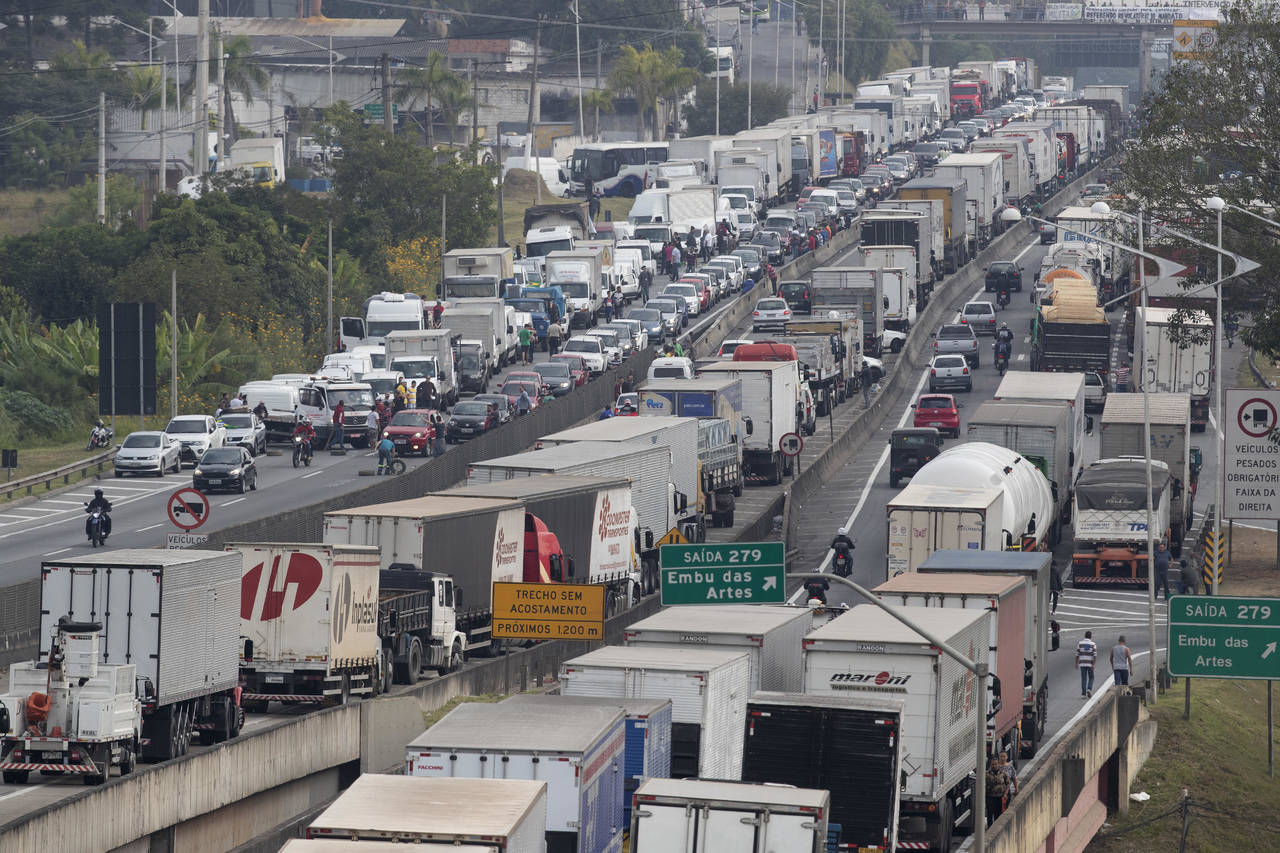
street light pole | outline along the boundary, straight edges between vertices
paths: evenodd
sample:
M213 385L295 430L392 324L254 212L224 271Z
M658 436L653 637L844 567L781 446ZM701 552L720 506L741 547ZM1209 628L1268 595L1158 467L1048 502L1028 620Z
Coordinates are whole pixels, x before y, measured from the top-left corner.
M1220 469L1225 459L1225 435L1223 425L1222 389L1224 378L1222 344L1224 333L1223 324L1224 320L1222 301L1223 223L1223 211L1226 205L1222 199L1215 197L1208 202L1208 206L1216 211L1217 217L1216 229L1217 243L1217 285L1215 289L1215 302L1217 327L1215 335L1215 436ZM1215 556L1220 556L1222 544L1221 538L1224 503L1224 477L1221 470L1215 480L1216 500L1214 518L1214 539L1217 550ZM1215 561L1211 581L1211 594L1218 595L1218 567Z
M752 114L753 74L753 58L754 32L756 24L755 9L755 0L750 0L749 5L748 60L748 75L747 130L753 127Z
M1154 540L1155 536L1152 507L1152 490L1151 421L1149 387L1145 371L1146 347L1144 347L1144 363L1138 366L1141 372L1144 415L1144 445L1146 488L1146 520L1148 575L1148 619L1150 650L1149 658L1151 687L1150 700L1153 706L1159 693L1157 677L1158 661L1158 640L1156 632L1155 603L1156 596L1154 571L1155 549ZM1140 285L1145 285L1146 268L1145 270L1143 212L1140 207L1137 218ZM1148 313L1148 288L1141 286L1141 303L1144 319ZM1168 596L1166 579L1166 602Z

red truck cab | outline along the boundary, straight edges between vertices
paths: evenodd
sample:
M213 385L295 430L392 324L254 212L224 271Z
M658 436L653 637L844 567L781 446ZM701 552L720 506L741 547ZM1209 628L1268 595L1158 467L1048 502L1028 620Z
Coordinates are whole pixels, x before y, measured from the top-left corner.
M527 583L562 583L573 577L574 571L573 561L566 556L556 536L541 519L531 513L525 513L523 581Z

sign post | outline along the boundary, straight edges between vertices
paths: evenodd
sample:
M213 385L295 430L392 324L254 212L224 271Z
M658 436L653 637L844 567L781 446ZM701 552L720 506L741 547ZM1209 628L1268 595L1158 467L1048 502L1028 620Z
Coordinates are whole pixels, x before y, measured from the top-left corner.
M1227 388L1225 392L1223 423L1225 446L1224 459L1222 467L1224 504L1221 515L1223 520L1236 519L1274 520L1280 513L1280 444L1273 439L1280 403L1280 390Z
M492 636L498 638L549 640L554 639L603 640L604 605L605 587L599 584L557 584L494 582Z
M797 458L803 450L803 439L798 433L788 432L781 436L779 440L779 451L784 455L791 459ZM795 479L797 465L792 465L792 479Z
M705 604L780 604L785 603L785 545L780 542L754 543L665 545L660 549L661 601L662 606Z

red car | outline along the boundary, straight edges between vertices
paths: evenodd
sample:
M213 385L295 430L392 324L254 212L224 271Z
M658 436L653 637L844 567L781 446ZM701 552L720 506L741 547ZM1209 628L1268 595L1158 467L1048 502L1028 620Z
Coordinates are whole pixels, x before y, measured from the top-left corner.
M590 377L590 371L586 366L581 356L573 353L558 353L552 357L555 360L567 362L572 376L575 382L575 386L581 386L586 384Z
M914 414L913 426L918 428L931 427L938 429L940 433L947 434L959 439L960 431L959 405L952 395L944 394L924 394L913 404Z
M383 433L383 437L389 438L393 441L397 455L407 455L411 453L426 455L430 449L431 442L434 437L434 430L429 421L429 410L419 409L404 409L394 415Z
M701 310L706 311L713 303L713 298L711 288L706 281L700 278L688 277L678 279L678 283L692 285L698 294Z
M530 370L528 371L512 371L505 377L504 382L520 381L525 382L535 383L539 389L539 397L550 395L550 386L540 373ZM517 397L519 393L517 390Z
M508 397L518 411L518 402L522 391L527 391L532 404L531 408L538 408L541 391L541 383L527 380L515 379L508 379L498 392Z

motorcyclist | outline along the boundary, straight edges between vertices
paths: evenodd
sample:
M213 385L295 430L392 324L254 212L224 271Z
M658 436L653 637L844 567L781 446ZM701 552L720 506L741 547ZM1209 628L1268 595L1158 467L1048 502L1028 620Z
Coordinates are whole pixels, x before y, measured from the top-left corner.
M94 490L94 497L87 503L85 511L91 514L96 508L102 512L102 523L103 539L105 540L111 531L111 520L109 514L112 508L110 501L106 499L101 487ZM90 531L91 518L86 520L85 531L87 537L91 536Z
M996 336L998 341L1003 341L1011 345L1012 345L1014 337L1012 330L1008 327L1007 323L1002 322Z
M294 430L292 434L293 437L301 436L304 444L304 453L309 456L313 447L316 434L314 429L308 419L304 416L299 416Z
M1002 286L997 295L997 302L999 307L1003 309L1009 305L1011 298L1008 289Z
M852 552L855 547L855 543L848 535L847 527L840 527L832 541L831 548L835 553L835 561L843 560L845 564L842 569L839 565L833 567L839 575L846 576L851 573L852 565Z
M805 588L807 600L811 601L815 599L819 601L824 605L827 603L826 592L830 587L830 582L824 578L812 578L805 581Z
M1002 358L1006 369L1011 351L1011 347L1008 341L1001 339L996 341L995 347L996 361L999 366Z

